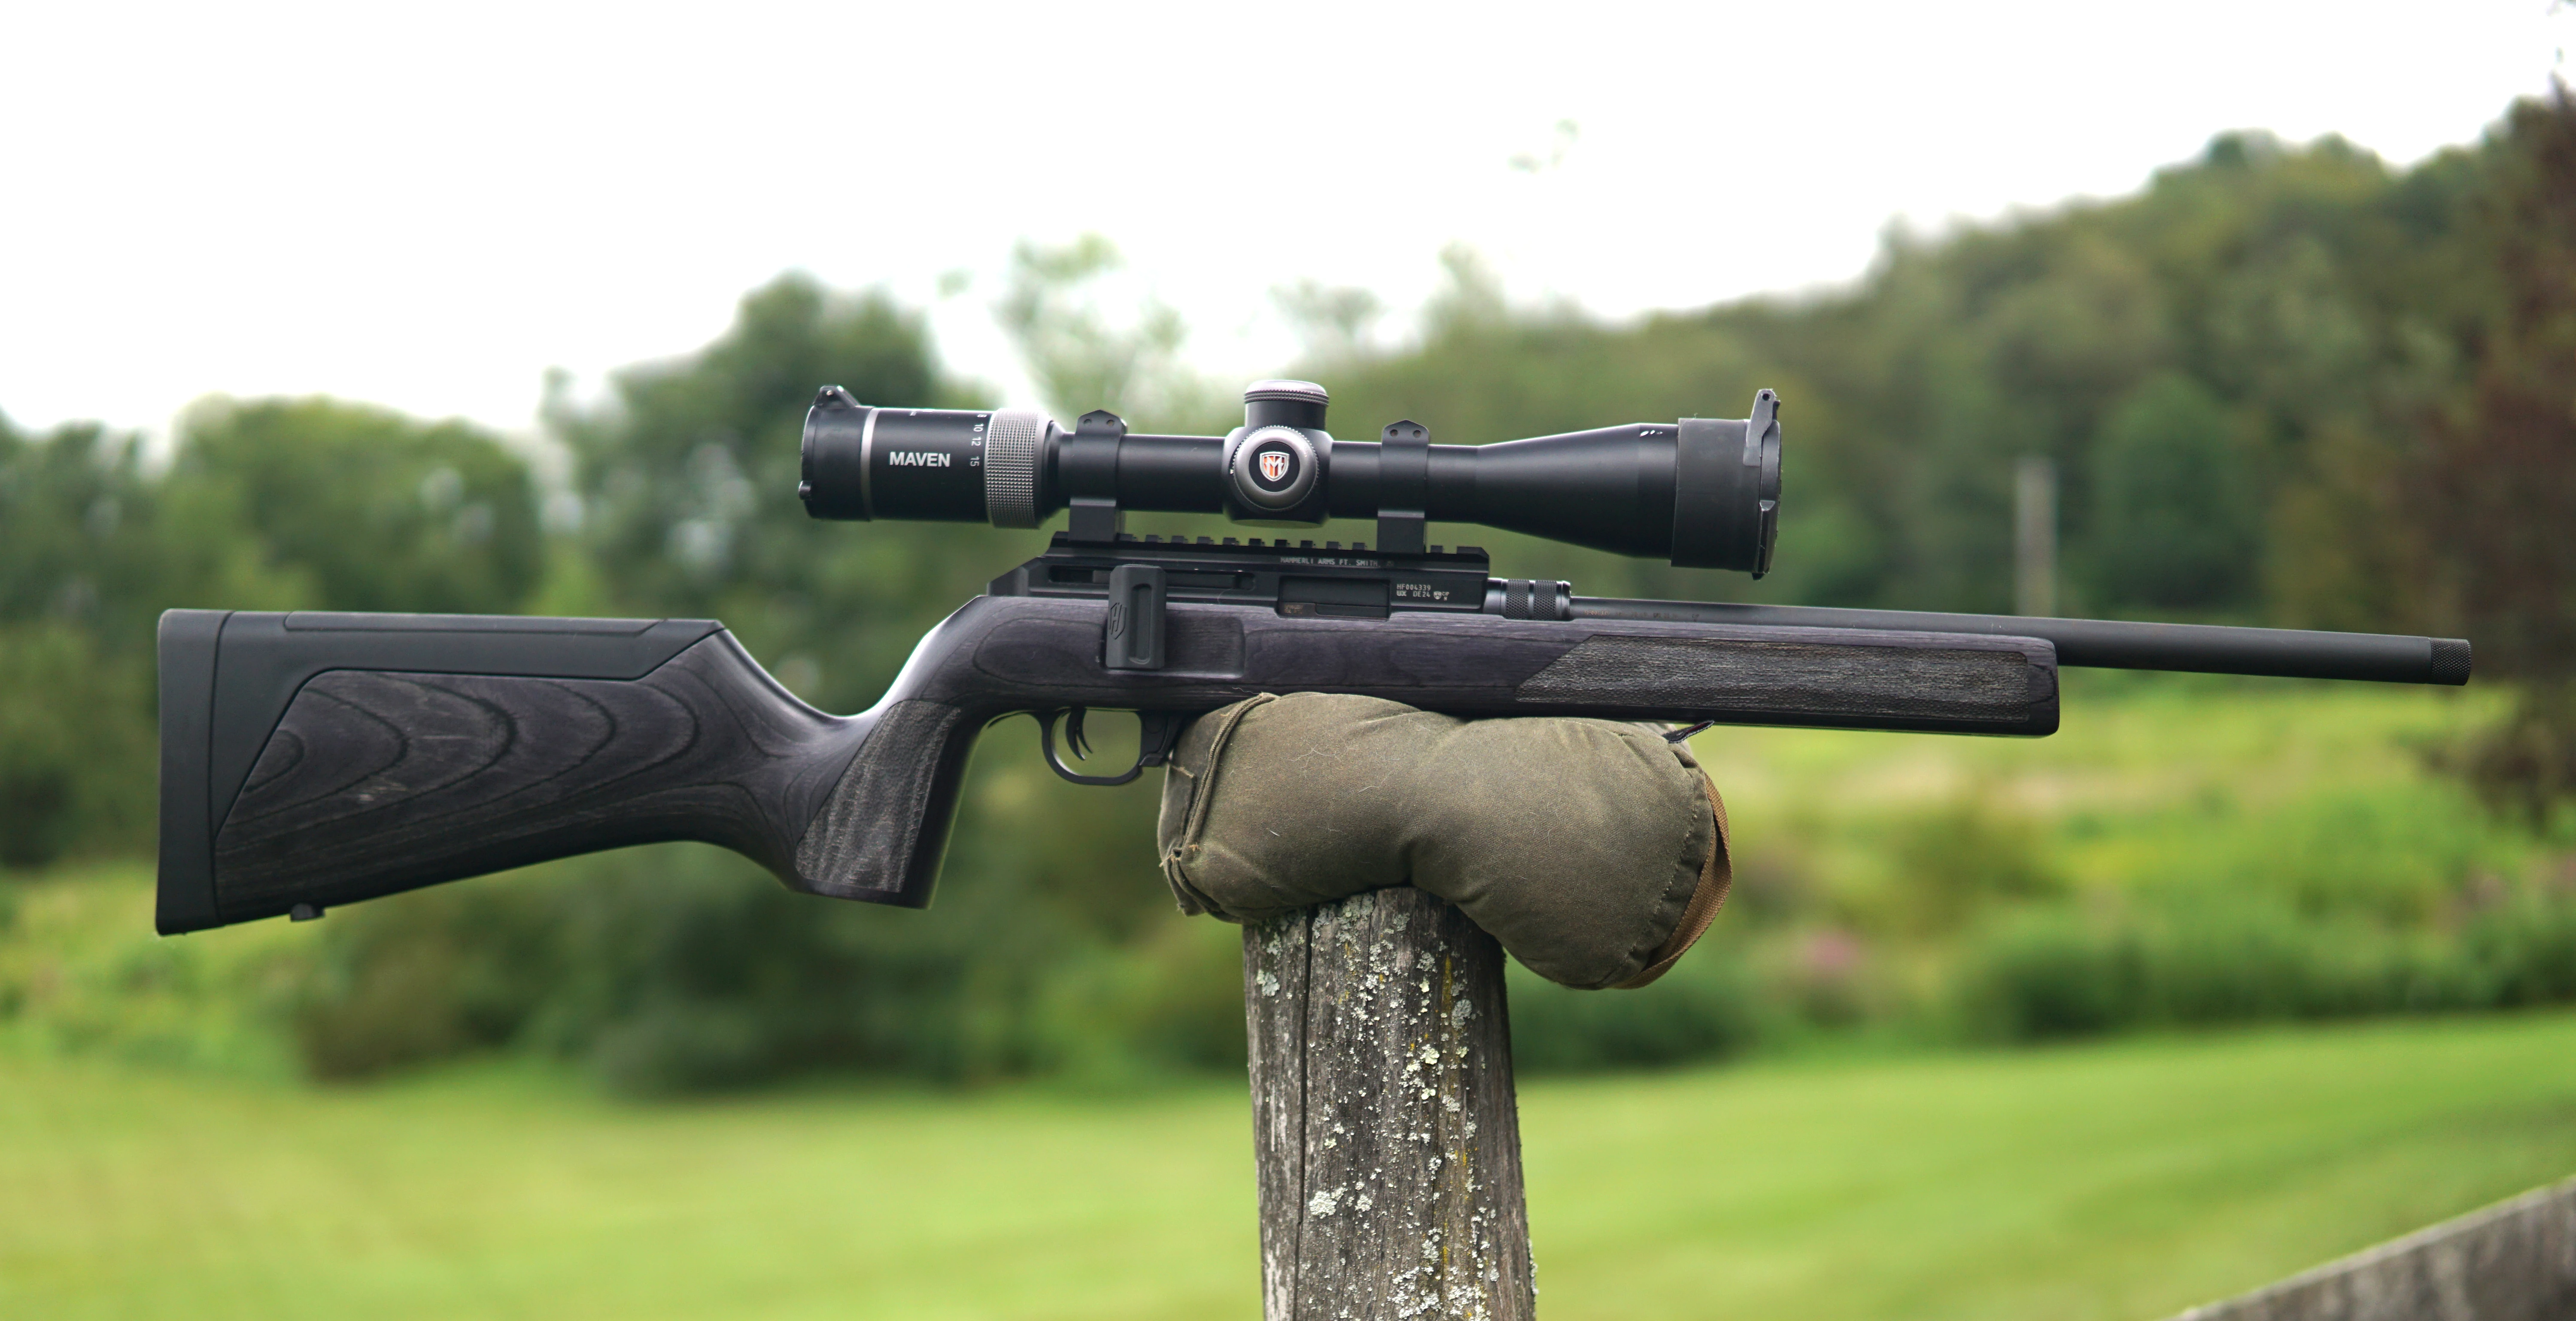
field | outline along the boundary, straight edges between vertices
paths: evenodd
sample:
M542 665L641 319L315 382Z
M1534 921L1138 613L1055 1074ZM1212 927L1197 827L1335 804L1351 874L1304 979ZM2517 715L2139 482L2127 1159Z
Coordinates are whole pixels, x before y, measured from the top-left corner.
M59 1318L544 1317L1251 1317L1257 1308L1247 1115L1239 1088L1217 1084L1117 1098L1012 1089L974 1094L815 1091L720 1103L631 1107L549 1072L490 1064L359 1090L333 1090L19 1053L0 1058L0 1315ZM2576 1015L2554 1013L2121 1042L2049 1051L1772 1062L1727 1070L1528 1083L1524 1117L1542 1303L1551 1318L1634 1316L2158 1318L2576 1170Z
M2264 903L2313 951L2470 949L2451 933L2524 921L2487 891L2567 892L2570 823L2536 834L2480 813L2425 757L2496 709L2491 694L2075 677L2065 733L2042 742L1716 730L1696 742L1733 807L1743 879L1698 977L1744 962L1800 994L1804 952L1847 930L1864 950L1850 1030L1783 1030L1728 1067L1525 1076L1524 1124L1541 1295L1548 1317L2158 1319L2576 1171L2576 1012L2464 1013L2322 1025L2296 1001L2248 1001L2232 1025L2178 1033L2150 1013L2124 1021L2146 1032L2048 1049L1963 1049L1931 1013L1991 912L2216 915ZM316 928L271 921L165 942L149 935L150 877L131 862L0 882L0 1317L1251 1318L1257 1307L1248 1117L1239 1079L1074 1069L1056 1080L944 1089L833 1077L722 1100L620 1102L576 1063L505 1053L350 1087L305 1082L290 1023L319 945ZM1525 1055L1560 1069L1617 1014L1680 1003L1672 986L1613 1000L1518 982L1513 1004ZM962 904L880 918L918 924L961 921ZM2028 890L1978 888L2018 869L2041 878ZM1230 961L1217 957L1208 993L1231 1000Z

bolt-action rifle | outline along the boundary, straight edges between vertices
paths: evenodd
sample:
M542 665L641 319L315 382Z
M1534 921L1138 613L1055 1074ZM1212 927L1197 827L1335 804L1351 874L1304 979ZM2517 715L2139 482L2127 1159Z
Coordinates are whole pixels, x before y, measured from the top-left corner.
M1066 530L926 634L879 703L856 716L830 716L793 697L715 621L172 610L160 622L161 784L158 929L170 934L327 907L580 853L658 841L703 840L749 855L798 891L912 907L929 904L969 753L980 731L1009 715L1035 715L1047 764L1077 784L1120 784L1163 762L1190 719L1254 693L1360 693L1459 716L1576 715L1638 720L2036 736L2057 729L2060 665L2448 684L2467 682L2471 648L2458 640L2227 627L1592 598L1558 582L1493 578L1485 551L1426 543L1428 522L1479 523L1622 553L1762 575L1771 567L1780 494L1778 399L1762 390L1745 419L1631 425L1481 446L1433 445L1423 425L1398 421L1371 443L1333 439L1320 386L1267 380L1247 391L1245 424L1222 437L1131 434L1114 414L1091 412L1069 430L1036 412L875 409L826 387L807 415L800 496L818 519L950 519L1029 529L1065 510ZM1375 519L1375 543L1128 535L1130 511L1222 513L1256 527L1315 528L1329 518ZM1134 711L1140 751L1124 773L1086 776L1059 758L1056 731L1083 757L1086 711Z

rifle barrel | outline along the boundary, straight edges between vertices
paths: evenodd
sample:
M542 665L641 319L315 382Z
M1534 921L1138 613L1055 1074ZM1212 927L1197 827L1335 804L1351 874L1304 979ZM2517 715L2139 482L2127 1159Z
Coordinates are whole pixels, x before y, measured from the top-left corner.
M2450 685L2465 685L2471 672L2471 646L2466 640L2226 626L1748 604L1634 600L1576 596L1570 601L1573 619L1617 619L1978 634L2042 639L2053 643L2062 666Z

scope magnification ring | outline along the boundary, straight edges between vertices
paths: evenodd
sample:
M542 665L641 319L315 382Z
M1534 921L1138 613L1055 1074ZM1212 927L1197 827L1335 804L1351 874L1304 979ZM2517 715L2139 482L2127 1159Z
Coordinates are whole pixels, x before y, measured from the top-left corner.
M991 414L986 430L983 461L987 513L992 526L1004 528L1036 528L1039 524L1035 483L1038 455L1051 422L1046 414L1033 410L997 410Z
M1262 427L1243 437L1234 449L1227 474L1238 496L1248 504L1264 510L1287 510L1301 503L1314 488L1319 467L1313 443L1296 428L1274 425Z

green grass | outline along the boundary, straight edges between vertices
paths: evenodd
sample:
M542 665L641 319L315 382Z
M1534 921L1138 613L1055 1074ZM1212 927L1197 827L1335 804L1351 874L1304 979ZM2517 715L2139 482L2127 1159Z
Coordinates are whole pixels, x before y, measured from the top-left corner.
M546 1317L1253 1317L1257 1308L1248 1118L1240 1088L1218 1085L1112 1099L1024 1091L961 1096L816 1091L721 1103L620 1106L556 1075L494 1065L351 1091L173 1072L99 1058L0 1053L0 1315L55 1318ZM2576 1170L2576 1015L2560 1013L2127 1042L2048 1052L1780 1062L1723 1071L1529 1084L1524 1124L1541 1299L1549 1317L2151 1318L2242 1289Z
M288 1021L314 955L314 929L274 922L156 941L144 868L115 864L0 885L0 1317L1254 1317L1257 1308L1248 1118L1239 1082L1097 1096L1033 1088L950 1095L825 1086L723 1102L621 1105L573 1074L502 1061L348 1090L302 1084ZM1533 1226L1548 1317L2160 1318L2576 1171L2576 1013L2120 1040L2055 1051L1828 1058L1813 1051L1870 1049L1846 1037L1729 1070L1531 1081L1522 1089ZM2065 732L2038 742L1718 729L1695 741L1730 803L1746 883L1732 920L1791 946L1813 927L1857 929L1903 981L1909 948L1930 968L1955 935L1922 900L1944 812L1991 823L1960 846L1978 866L2021 847L2085 910L2156 894L2288 894L2306 911L2360 910L2408 930L2438 930L2484 877L2556 875L2576 822L2539 837L2482 816L2417 754L2494 715L2498 693L2070 675Z

